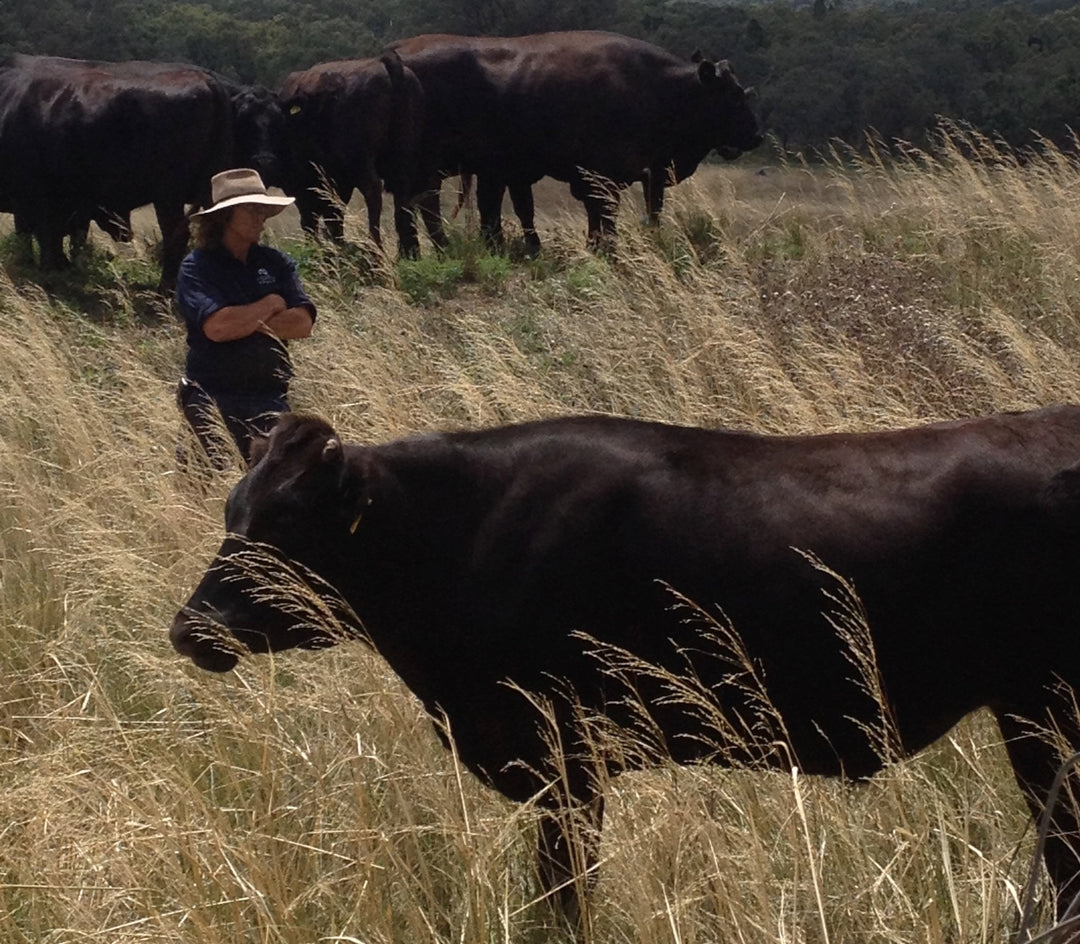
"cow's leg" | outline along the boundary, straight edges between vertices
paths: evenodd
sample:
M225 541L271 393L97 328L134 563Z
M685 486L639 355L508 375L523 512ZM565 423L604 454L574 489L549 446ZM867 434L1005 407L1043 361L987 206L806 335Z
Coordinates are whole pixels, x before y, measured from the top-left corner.
M369 234L375 244L381 248L382 184L380 179L372 170L372 174L360 187L367 211Z
M585 201L588 223L588 231L587 240L589 247L595 250L602 250L605 245L605 235L608 229L605 218L606 208L603 201L598 199L591 194ZM610 227L613 234L614 227Z
M608 248L614 245L616 228L616 217L620 200L620 192L618 187L609 183L603 188L601 200L601 214L600 218L602 247Z
M1047 729L1060 732L1070 750L1080 750L1080 731L1074 709L1062 698L1060 715L1051 716L1045 704L1034 706L1012 706L995 712L1016 778L1036 822L1042 817L1054 779L1065 757L1061 746L1050 743ZM1044 850L1045 867L1057 892L1057 914L1060 919L1080 892L1080 825L1074 803L1080 802L1080 775L1074 771L1065 781L1051 812L1050 826Z
M345 215L347 206L352 194L352 186L334 186L334 198L327 198L323 223L329 237L333 240L340 243L344 240L345 228ZM381 193L378 199L378 211L381 215ZM367 204L369 208L370 215L370 204Z
M318 234L319 216L315 202L307 192L302 191L297 195L296 204L299 214L301 227L305 232L314 236Z
M325 230L328 237L335 242L342 242L344 239L344 212L340 206L332 205L328 205L324 214L320 217L321 225Z
M332 200L321 190L310 189L298 201L301 226L307 232L318 238L324 231L328 237L339 241L343 238L344 226L344 213L341 205Z
M619 191L612 183L596 178L580 178L571 181L571 194L584 203L588 219L588 244L590 248L602 252L608 250L614 244L616 228L615 221L619 200Z
M424 222L429 238L438 250L444 250L447 244L447 239L443 227L440 199L440 180L434 180L432 184L418 195L414 201Z
M309 183L297 197L297 204L300 211L302 228L319 238L323 230L328 238L340 242L344 237L344 214L354 187L340 183L342 174L312 162L310 169L314 176L314 183Z
M530 257L538 257L540 250L540 241L535 228L535 213L533 193L531 184L518 184L509 185L509 194L515 213L521 224L523 231L526 253Z
M541 815L538 832L538 868L541 885L557 915L581 937L589 921L588 897L596 879L603 814L603 795L592 791L588 799L578 796L568 802L553 802Z
M187 252L189 233L189 226L181 204L154 203L155 213L162 236L160 291L168 291L175 287L180 265Z
M475 178L474 174L467 172L462 172L459 176L459 182L458 197L453 211L451 215L451 220L456 219L462 209L466 204L473 189Z
M83 252L89 243L90 219L71 219L68 227L69 245L69 251L72 259Z
M502 201L506 186L503 181L494 179L489 175L479 175L476 180L476 191L477 207L479 212L482 237L490 250L499 251L504 247L504 236L502 227L501 212Z
M32 263L34 259L33 244L34 228L30 218L25 213L18 212L14 213L14 232L16 239L15 251L17 260L24 263Z
M599 240L601 228L601 207L597 201L591 187L582 180L575 179L570 182L571 195L583 203L587 214L587 242L591 247Z
M416 259L419 255L419 245L413 201L395 195L394 210L395 231L398 239L398 253L401 258Z
M646 210L646 219L649 225L657 225L663 206L666 186L669 172L667 166L649 168L642 180Z
M53 213L45 212L40 216L38 225L35 229L38 240L40 253L39 260L42 269L61 269L69 266L69 261L63 250L63 240L67 229L65 219Z

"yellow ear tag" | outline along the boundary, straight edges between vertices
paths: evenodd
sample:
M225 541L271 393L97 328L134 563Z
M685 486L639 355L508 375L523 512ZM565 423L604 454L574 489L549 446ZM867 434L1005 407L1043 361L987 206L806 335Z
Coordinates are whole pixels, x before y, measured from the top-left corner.
M362 512L356 516L350 527L350 534L355 534L360 523L362 518Z
M300 113L301 109L299 105L294 104L289 110L289 114L294 116Z

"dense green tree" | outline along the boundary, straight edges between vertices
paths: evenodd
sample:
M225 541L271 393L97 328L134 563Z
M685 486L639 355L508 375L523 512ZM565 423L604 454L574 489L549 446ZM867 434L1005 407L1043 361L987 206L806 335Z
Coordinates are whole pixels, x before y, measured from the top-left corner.
M629 14L625 8L633 6L621 0L431 0L424 8L431 24L422 31L436 30L474 35L522 35L530 33L557 30L617 28Z

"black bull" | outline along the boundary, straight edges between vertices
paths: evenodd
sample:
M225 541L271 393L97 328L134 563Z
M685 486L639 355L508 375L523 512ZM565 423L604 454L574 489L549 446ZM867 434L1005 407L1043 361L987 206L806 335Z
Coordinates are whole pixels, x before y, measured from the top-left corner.
M343 445L329 426L312 417L287 416L277 425L257 463L228 496L225 539L216 560L171 627L172 645L203 668L224 672L237 664L238 641L253 652L328 645L339 632L273 599L252 575L258 555L270 554L329 601L334 587L360 622L347 630L368 639L452 736L462 761L481 779L516 801L544 792L540 850L542 880L553 890L582 861L562 838L568 809L601 820L594 765L640 766L659 753L681 762L742 763L865 779L891 758L920 751L980 706L992 710L1033 815L1042 810L1061 752L1034 731L1053 726L1080 749L1080 729L1063 688L1080 684L1080 406L1062 406L887 432L778 437L595 417L560 419L479 431L422 436L374 446ZM1079 833L1073 811L1059 810L1044 858L1062 905L1077 889ZM858 593L868 629L861 669L843 632L836 574ZM585 720L604 720L652 744L649 750L596 757ZM577 904L572 882L561 894L567 909ZM566 755L552 757L553 735Z

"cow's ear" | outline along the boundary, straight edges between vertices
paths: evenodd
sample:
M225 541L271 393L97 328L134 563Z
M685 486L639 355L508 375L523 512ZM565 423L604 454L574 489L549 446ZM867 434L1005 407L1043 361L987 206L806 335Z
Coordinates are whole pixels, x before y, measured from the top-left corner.
M708 84L716 79L717 74L716 69L716 64L708 60L701 60L698 64L698 76L700 81L704 84Z
M696 49L691 55L690 60L692 63L697 64L701 62L703 58L702 53L700 49Z
M342 460L338 468L338 490L337 499L342 513L348 524L350 534L356 534L367 511L373 502L372 498L373 484L376 474L373 463L363 454L352 456L348 461Z
M269 436L254 436L250 442L249 451L249 468L254 468L262 459L266 455L268 448L269 440Z
M738 83L733 70L728 60L721 60L716 63L718 77L722 79L727 85L738 87Z
M326 441L321 454L321 461L326 465L337 465L343 462L344 458L344 450L341 441L335 435Z
M729 94L738 93L744 95L746 91L739 84L727 61L721 61L716 63L717 71L714 80L713 80L724 94Z

